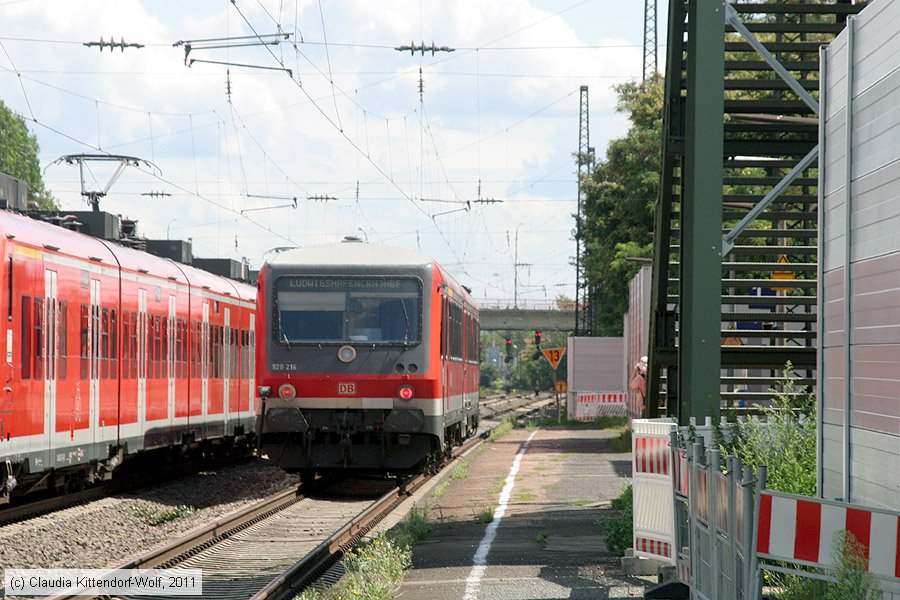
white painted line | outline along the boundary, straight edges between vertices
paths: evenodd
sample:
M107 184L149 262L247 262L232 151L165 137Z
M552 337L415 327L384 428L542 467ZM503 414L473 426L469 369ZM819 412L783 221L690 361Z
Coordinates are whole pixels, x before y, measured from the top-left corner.
M481 580L486 570L487 558L492 544L496 536L499 525L505 513L515 482L515 478L520 468L521 461L533 438L539 430L534 430L523 444L515 457L499 499L498 506L494 514L493 520L487 525L485 534L479 545L473 558L473 567L466 581L464 600L477 600L480 587Z

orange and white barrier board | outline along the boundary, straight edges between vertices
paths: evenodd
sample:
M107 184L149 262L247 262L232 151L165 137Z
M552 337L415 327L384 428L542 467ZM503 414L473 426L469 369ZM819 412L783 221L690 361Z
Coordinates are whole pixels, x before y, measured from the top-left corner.
M671 419L633 419L632 424L632 446L633 524L634 532L633 547L635 556L659 559L675 565L675 540L674 495L672 473L672 452L669 446L671 432L675 431L676 425Z
M627 397L625 393L619 392L575 392L575 419L579 421L592 421L599 416L618 415L623 416L627 414Z
M763 558L805 564L827 568L834 567L832 546L835 535L842 530L851 531L865 550L869 572L880 578L900 580L900 513L853 506L848 504L763 490L759 498L759 516L757 536L757 555Z

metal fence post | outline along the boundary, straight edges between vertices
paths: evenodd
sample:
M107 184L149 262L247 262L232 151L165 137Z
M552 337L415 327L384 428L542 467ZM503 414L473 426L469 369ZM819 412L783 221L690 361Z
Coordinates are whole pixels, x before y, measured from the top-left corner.
M697 472L700 467L703 448L702 443L694 442L691 448L692 452L689 467L689 488L690 492L689 503L690 527L690 539L691 599L697 598L697 588L702 586L700 563L700 554L696 504L699 500L698 495L698 477Z
M755 557L756 548L754 532L755 518L752 488L753 480L751 466L743 466L742 487L746 488L743 496L744 514L744 526L743 537L745 554L743 567L744 600L755 600L755 595L752 591L753 573L753 557Z
M709 524L710 554L711 580L710 597L720 599L720 585L721 575L718 538L718 510L716 499L717 477L720 471L720 453L718 449L709 449L707 455L707 512Z
M730 553L731 582L729 586L729 597L734 598L738 598L738 587L737 583L738 567L739 563L738 559L736 537L736 519L737 513L735 499L736 494L735 489L738 479L735 475L740 468L740 462L738 458L734 456L730 456L726 458L727 478L728 500L729 511L727 523L728 546Z
M751 575L752 587L751 591L753 600L761 600L762 584L757 553L757 548L759 521L760 497L761 493L766 487L766 475L767 471L766 466L759 466L757 469L757 482L754 506L751 551L751 565L750 569Z

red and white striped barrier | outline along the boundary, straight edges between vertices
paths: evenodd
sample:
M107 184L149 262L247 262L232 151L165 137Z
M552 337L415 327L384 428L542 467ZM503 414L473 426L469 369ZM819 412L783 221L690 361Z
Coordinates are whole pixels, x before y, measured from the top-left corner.
M841 503L762 490L759 499L759 517L757 535L757 555L763 558L807 564L820 567L833 567L832 544L836 533L845 530L852 532L865 549L869 572L882 578L900 579L900 513L859 507Z
M633 458L633 473L647 473L665 476L670 474L671 454L668 438L650 437L642 436L633 438L634 451Z
M612 415L620 415L624 416L627 412L627 394L620 392L577 392L575 395L575 419L579 421L592 421L599 416Z
M632 419L632 446L633 526L634 531L633 548L635 556L660 559L675 565L675 539L674 494L672 472L672 452L669 446L671 432L675 431L676 425L671 419Z

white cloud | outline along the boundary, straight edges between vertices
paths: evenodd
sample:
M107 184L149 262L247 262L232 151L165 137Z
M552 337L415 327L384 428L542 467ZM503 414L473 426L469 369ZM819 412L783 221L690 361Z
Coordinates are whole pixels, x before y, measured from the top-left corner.
M75 3L58 0L0 5L5 46L22 77L37 121L93 146L99 140L104 150L150 158L163 170L163 182L137 170L127 170L103 203L104 209L138 218L148 236L192 236L199 255L247 256L257 266L268 249L288 243L265 227L300 244L314 244L362 232L371 239L423 250L472 281L477 296L512 296L514 247L506 238L519 229L519 261L534 265L520 270L520 297L572 295L573 270L567 266L575 247L570 237L575 191L573 154L577 145L578 85L590 85L593 144L601 154L608 139L622 134L628 124L614 112L615 98L609 85L636 75L640 67L641 6L633 6L633 31L605 30L602 15L610 3L596 0L578 9L596 16L596 35L583 39L566 11L556 16L527 0L427 2L344 0L322 3L328 42L327 55L318 1L241 3L239 7L258 33L273 33L279 20L284 32L302 35L303 43L266 48L192 51L190 57L278 67L280 59L295 74L230 66L231 106L227 105L225 66L204 64L184 65L184 48L170 45L177 40L251 34L250 28L230 3L145 2L128 0ZM57 165L46 170L47 180L66 208L79 207L77 169ZM44 165L61 155L89 149L44 127L35 126ZM10 64L0 55L2 99L21 114L31 115ZM462 205L417 203L407 198L476 199L480 179L482 196L503 199L504 204L474 205L470 211L428 217ZM75 43L24 42L9 37L81 42L99 39L146 43L146 48L98 52ZM396 52L392 46L423 42L458 47L455 53L422 56ZM299 198L299 207L247 213L261 228L230 212L279 204L278 199L252 198L246 194ZM428 129L423 129L417 87L422 64ZM140 193L157 190L174 196L150 201ZM329 202L307 201L306 195L336 196ZM102 183L106 174L97 168L96 179Z

